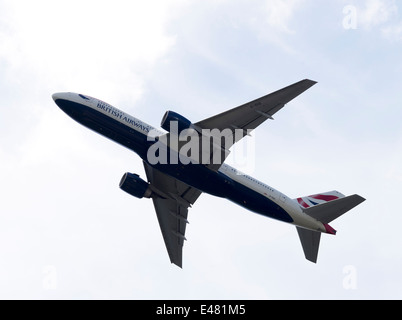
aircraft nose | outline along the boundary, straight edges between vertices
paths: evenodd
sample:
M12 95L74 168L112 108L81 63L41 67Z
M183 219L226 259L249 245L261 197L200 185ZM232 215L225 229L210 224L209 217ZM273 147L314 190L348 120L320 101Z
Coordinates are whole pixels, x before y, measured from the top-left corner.
M69 114L72 112L71 107L71 93L61 92L59 93L54 93L52 96L53 99L57 106L62 110L68 114Z
M53 99L56 103L56 100L58 100L60 96L59 93L54 93L52 96Z
M57 101L58 100L66 100L68 95L68 93L64 93L60 92L61 93L54 93L52 96L53 99L56 103Z
M67 108L68 103L71 99L71 94L67 92L61 92L57 93L53 93L52 97L57 106L61 108L61 109L65 111L66 106Z

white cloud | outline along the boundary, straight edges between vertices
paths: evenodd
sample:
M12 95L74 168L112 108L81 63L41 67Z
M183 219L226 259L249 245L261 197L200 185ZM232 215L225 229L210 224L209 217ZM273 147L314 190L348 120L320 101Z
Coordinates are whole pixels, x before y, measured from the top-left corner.
M359 25L368 30L370 30L381 25L392 22L398 13L398 8L394 0L369 0L365 2L365 6L359 9L358 14L358 21Z
M383 37L391 41L398 41L402 39L402 21L399 16L399 11L397 2L394 0L366 0L368 1L363 1L364 5L357 6L353 5L348 5L344 7L346 11L344 12L347 26L351 23L354 27L353 29L361 28L366 31L380 31Z
M30 1L6 1L3 5L0 19L2 27L0 31L0 59L7 63L7 81L21 82L21 78L29 76L33 86L37 85L39 80L41 86L68 85L73 89L87 89L92 93L100 92L107 96L115 98L125 96L134 101L138 98L141 92L142 78L157 59L163 56L175 42L174 37L167 35L164 28L168 18L168 12L178 1L127 1L123 0L111 2L107 1L56 1L42 0L34 3Z
M390 0L392 1L386 0L367 0L366 4L364 9L360 10L359 17L359 23L365 28L369 29L371 28L387 22L397 13L397 7L394 0Z
M303 4L304 0L269 0L271 1L266 1L265 5L266 11L267 16L266 21L268 25L280 31L287 33L294 33L294 32L289 25L294 14L296 10Z
M383 36L387 39L391 41L401 41L402 39L402 22L400 22L400 23L384 27L381 29Z
M294 54L295 52L287 38L287 36L292 36L297 32L292 27L297 11L305 2L305 0L287 0L283 1L279 0L269 0L264 2L260 10L254 13L253 18L248 20L247 27L252 29L256 34L260 40L271 44L287 53Z
M360 10L358 15L359 19L359 23L363 28L367 30L371 30L375 28L380 28L381 33L383 37L391 41L398 41L402 40L402 22L399 18L398 11L398 6L395 0L368 0L365 7Z

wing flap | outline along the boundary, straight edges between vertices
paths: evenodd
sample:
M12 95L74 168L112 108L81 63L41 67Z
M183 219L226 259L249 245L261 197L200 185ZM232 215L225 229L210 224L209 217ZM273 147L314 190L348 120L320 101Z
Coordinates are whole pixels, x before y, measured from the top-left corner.
M185 239L186 227L188 223L188 209L198 198L202 192L190 186L155 169L145 162L144 165L148 180L159 195L152 198L160 227L167 251L171 262L182 268L182 250Z
M171 263L173 263L182 268L182 248L184 244L187 218L187 208L177 207L174 200L166 199L155 197L153 201L157 216L160 227L165 244Z
M237 142L268 119L273 119L273 115L283 108L286 104L308 89L317 82L306 79L299 82L267 95L263 97L250 102L212 117L196 123L195 125L202 129L218 129L222 131L226 129L230 129L232 133L233 143L224 147L228 150L233 144ZM243 135L239 134L236 137L235 129L243 129Z

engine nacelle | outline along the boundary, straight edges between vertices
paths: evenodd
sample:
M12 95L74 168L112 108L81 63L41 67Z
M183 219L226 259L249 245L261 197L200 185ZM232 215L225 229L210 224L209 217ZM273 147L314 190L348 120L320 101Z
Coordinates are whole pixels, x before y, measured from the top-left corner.
M145 197L146 198L150 198L152 193L152 192L148 183L140 178L139 175L130 173L125 173L122 178L119 185L121 189L131 195L141 199L141 198Z
M177 123L177 130L178 130L177 134L180 134L183 130L193 128L193 125L190 120L189 120L177 113L172 111L167 111L164 115L161 122L161 127L166 130L166 131L171 132L171 130L174 130L173 124L171 125L172 121Z

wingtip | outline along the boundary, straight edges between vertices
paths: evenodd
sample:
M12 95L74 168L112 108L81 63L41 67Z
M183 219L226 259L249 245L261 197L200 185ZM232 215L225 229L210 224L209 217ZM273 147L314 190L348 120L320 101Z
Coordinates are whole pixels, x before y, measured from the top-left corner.
M171 262L172 264L180 268L181 269L183 269L182 263Z
M306 79L303 81L307 82L312 86L318 83L319 82L310 79Z
M171 257L170 256L170 260L171 264L176 266L180 268L181 269L183 269L183 263L181 255L180 257L175 257L177 258Z
M360 198L361 203L367 200L366 199L366 198L363 197L357 194L355 195Z

